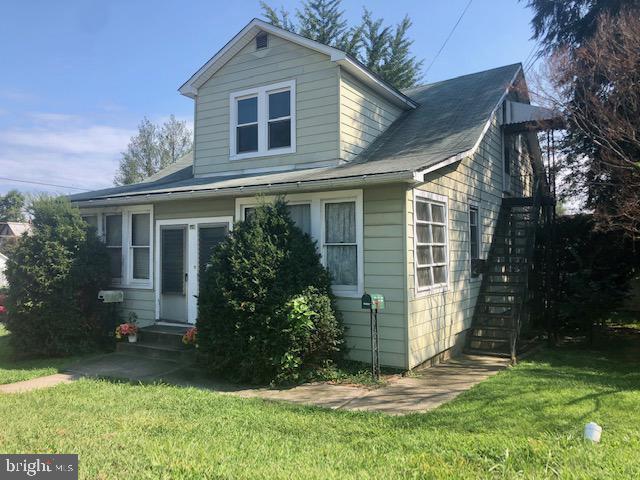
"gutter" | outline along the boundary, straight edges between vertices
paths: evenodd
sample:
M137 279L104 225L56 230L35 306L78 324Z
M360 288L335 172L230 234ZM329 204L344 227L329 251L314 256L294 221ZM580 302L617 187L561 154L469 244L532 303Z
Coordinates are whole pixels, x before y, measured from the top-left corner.
M343 187L369 186L396 182L417 183L413 172L409 171L365 175L334 179L315 180L262 185L245 187L229 187L156 193L144 193L71 202L77 207L93 207L114 206L171 201L188 199L215 198L233 196L247 196L270 192L275 193L285 193L302 192L318 190L333 190Z

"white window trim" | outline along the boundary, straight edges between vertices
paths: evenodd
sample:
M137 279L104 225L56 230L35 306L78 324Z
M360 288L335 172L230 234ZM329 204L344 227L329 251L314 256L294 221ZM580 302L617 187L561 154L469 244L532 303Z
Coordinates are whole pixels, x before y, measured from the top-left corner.
M449 233L449 214L448 197L424 191L417 189L413 189L413 263L414 285L414 296L417 297L445 292L450 289L451 279ZM447 270L447 279L446 283L420 287L418 283L417 240L417 208L418 198L432 201L444 204L445 218L445 262Z
M260 157L296 153L296 84L295 80L282 82L231 93L229 99L230 118L229 133L230 142L229 144L230 160L237 160ZM268 94L286 90L290 90L291 146L273 149L268 149L268 126L269 122L268 113ZM258 149L259 150L252 152L236 153L237 141L237 100L243 97L252 97L257 96Z
M138 205L129 207L104 209L99 211L89 211L82 210L80 215L96 215L98 223L97 235L104 241L106 240L105 223L105 217L109 215L122 215L122 241L121 270L123 274L121 278L113 278L111 284L115 286L126 288L149 289L153 289L154 277L154 264L153 260L154 244L154 224L153 205ZM147 213L150 215L149 250L150 254L149 267L149 279L133 279L133 257L131 253L132 248L130 235L131 233L131 221L134 214Z
M325 231L324 224L324 204L330 203L354 201L356 210L356 226L357 286L332 285L333 292L337 297L355 298L360 297L364 292L364 260L363 223L364 219L363 212L363 190L344 190L342 191L296 194L286 195L285 199L288 204L309 204L311 216L311 237L317 242L320 252L322 263L326 266L324 238ZM262 196L260 197L252 197L236 198L235 215L237 221L243 220L245 208L255 207L265 202L273 202L277 196Z
M477 219L478 251L478 259L483 259L483 246L482 227L483 225L481 211L479 203L475 201L468 201L468 210L467 219L468 223L469 245L469 278L471 282L478 282L482 280L482 274L476 277L471 276L472 268L471 245L471 219L470 215L472 209L475 209L477 213Z

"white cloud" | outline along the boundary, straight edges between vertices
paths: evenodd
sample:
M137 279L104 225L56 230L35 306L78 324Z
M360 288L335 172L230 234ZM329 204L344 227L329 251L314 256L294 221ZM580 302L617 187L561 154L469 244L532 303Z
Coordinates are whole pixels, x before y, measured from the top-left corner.
M17 128L0 131L0 177L10 178L78 187L88 190L112 186L121 152L125 150L131 136L137 133L132 129L103 125L78 125L82 119L64 114L47 114L43 116L36 114L33 128ZM25 184L0 180L0 191L16 188L23 190L40 191L65 191L65 189L50 188L34 185L29 187ZM69 188L68 193L74 192Z

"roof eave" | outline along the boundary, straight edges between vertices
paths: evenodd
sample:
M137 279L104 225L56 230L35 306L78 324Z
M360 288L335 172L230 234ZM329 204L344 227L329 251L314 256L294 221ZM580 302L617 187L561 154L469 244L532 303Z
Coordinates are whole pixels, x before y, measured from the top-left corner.
M323 189L332 189L346 187L358 187L397 182L412 183L418 183L412 171L406 171L361 175L350 177L317 180L286 182L281 183L251 186L227 187L196 190L136 194L99 198L81 201L72 201L73 204L79 207L97 207L116 206L200 198L224 197L240 195L252 195L269 192L274 193L286 193L312 191Z

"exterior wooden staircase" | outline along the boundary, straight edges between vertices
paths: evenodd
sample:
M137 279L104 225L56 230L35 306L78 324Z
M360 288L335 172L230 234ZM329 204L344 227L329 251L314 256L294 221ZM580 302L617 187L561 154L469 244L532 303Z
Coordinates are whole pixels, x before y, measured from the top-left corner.
M535 245L535 238L540 206L536 198L505 198L502 205L488 258L486 262L479 296L476 305L471 330L467 336L465 352L470 353L514 358L520 346L520 333L529 325L529 311L528 306L530 295L528 286Z

